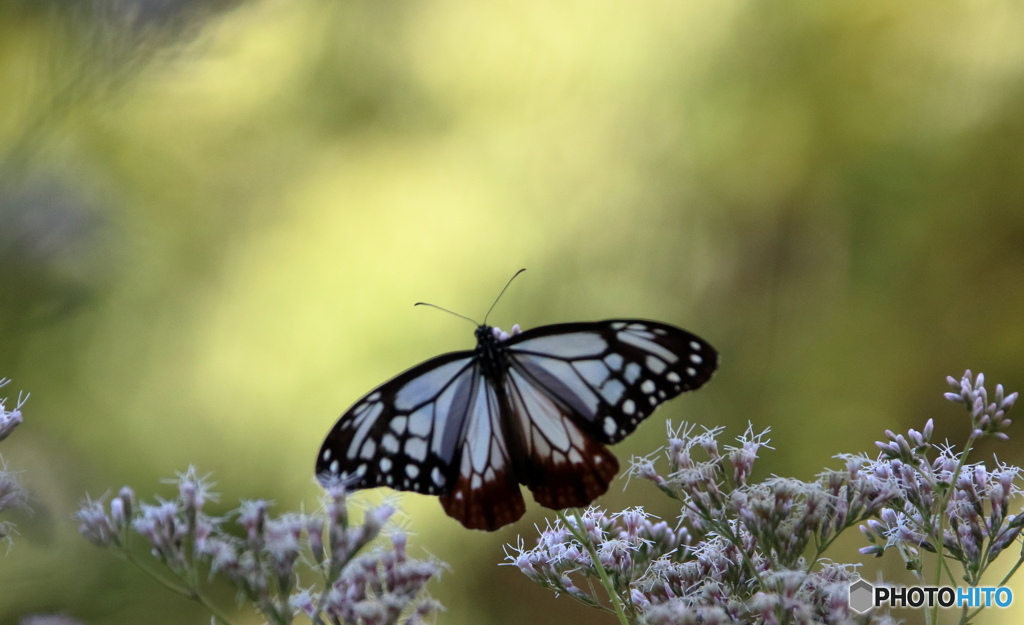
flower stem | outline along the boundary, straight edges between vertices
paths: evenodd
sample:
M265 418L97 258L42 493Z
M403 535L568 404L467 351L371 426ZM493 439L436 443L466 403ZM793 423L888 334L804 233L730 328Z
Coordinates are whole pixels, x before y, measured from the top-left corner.
M127 551L123 551L126 560L135 566L152 579L169 590L184 597L194 600L201 604L213 617L216 621L222 625L232 625L230 619L195 588L191 588L177 584L165 578L149 568Z
M614 608L617 617L621 625L629 625L629 621L624 611L622 598L616 591L607 572L601 563L595 547L583 529L583 520L578 508L571 508L572 513L577 525L570 524L562 511L558 511L558 516L569 531L581 544L587 551Z
M951 583L956 584L956 580L954 579L946 561L944 539L946 515L949 502L954 491L961 471L965 465L968 455L971 451L977 438L973 432L964 445L964 449L953 472L952 472L949 486L940 495L936 511L939 517L938 529L935 537L937 558L935 579L934 586L940 586L944 569L950 577ZM925 611L926 622L930 625L937 622L939 606L937 604L930 609Z

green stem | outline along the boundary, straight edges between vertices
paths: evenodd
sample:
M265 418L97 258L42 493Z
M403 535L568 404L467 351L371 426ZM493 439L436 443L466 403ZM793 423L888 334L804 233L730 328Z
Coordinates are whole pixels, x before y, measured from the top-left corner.
M973 432L966 442L958 463L951 475L951 482L940 497L937 512L939 519L938 531L936 537L936 554L938 559L935 577L935 586L941 586L943 570L949 575L951 584L958 585L947 565L945 555L944 536L946 517L946 512L950 498L955 488L959 475L976 440ZM926 622L930 625L937 622L939 605L935 605L929 610L925 610Z
M1016 572L1024 563L1024 553L1022 555L1008 573L1004 577L1000 582L999 585L1004 586L1007 582Z
M213 604L196 588L191 588L177 584L165 578L154 571L133 556L127 550L122 552L126 560L135 566L152 579L169 590L184 597L197 601L212 615L217 622L223 625L232 625L230 619L218 608Z
M565 526L587 551L615 610L616 615L621 625L629 625L629 621L624 611L622 599L616 591L606 570L600 562L596 549L583 529L583 520L578 508L571 508L572 512L576 522L575 526L568 522L561 510L557 514Z
M1002 579L998 585L1001 586L1005 586L1010 579L1024 563L1024 556L1022 556ZM970 623L984 608L983 606L977 608L969 614L965 605L960 622L963 623Z

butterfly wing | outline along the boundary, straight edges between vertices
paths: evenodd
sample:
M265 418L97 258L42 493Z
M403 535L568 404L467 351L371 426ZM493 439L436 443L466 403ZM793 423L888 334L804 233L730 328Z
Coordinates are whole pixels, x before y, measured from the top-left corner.
M706 341L680 328L655 321L625 319L542 326L522 333L505 342L514 367L522 371L554 401L574 416L576 423L595 439L605 443L619 442L634 430L658 405L686 391L697 389L710 379L717 367L718 353Z
M524 367L513 364L507 374L505 387L509 405L510 430L514 431L516 470L519 480L529 487L538 503L553 509L585 506L604 493L619 469L617 459L603 444L587 434L578 424L572 408L560 402L535 380Z
M704 339L665 323L637 320L611 320L602 322L557 324L529 330L508 340L505 344L511 366L507 380L512 416L521 435L520 479L530 488L539 504L556 509L586 505L605 492L619 465L604 445L621 441L662 402L705 384L717 367L717 353Z
M353 489L387 486L396 489L440 496L446 512L469 528L494 530L519 518L526 509L509 457L496 392L480 373L474 352L459 352L439 356L410 369L368 393L344 413L326 437L317 460L316 471L324 483L341 478Z
M382 486L428 494L447 493L459 459L461 441L478 377L473 352L455 352L434 358L406 371L368 393L343 414L326 437L317 460L316 471L323 481L341 478L354 489Z
M525 504L520 489L514 459L510 456L509 433L504 417L506 410L502 408L503 401L496 389L484 376L478 376L478 382L470 408L458 472L454 478L452 490L439 498L446 513L470 529L493 531L520 518L525 512Z
M458 352L440 356L410 369L365 395L339 419L324 441L315 469L323 481L342 479L355 489L382 486L440 496L446 512L468 528L494 530L521 517L526 509L517 483L527 484L540 504L556 509L586 505L605 492L619 465L615 457L604 445L624 439L658 404L707 382L717 365L717 352L702 339L671 325L641 320L612 320L603 322L559 324L535 328L502 342L508 366L493 380L483 374L476 352Z

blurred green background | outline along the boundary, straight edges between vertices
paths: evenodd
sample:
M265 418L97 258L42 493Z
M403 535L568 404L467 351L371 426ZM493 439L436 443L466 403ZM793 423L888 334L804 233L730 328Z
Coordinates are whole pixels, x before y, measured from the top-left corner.
M33 515L12 515L20 533L0 565L0 623L38 612L64 612L90 623L208 623L202 612L81 539L71 517L81 498L132 484L140 495L173 494L160 480L192 464L214 475L226 511L241 498L273 498L279 511L313 505L319 492L310 475L321 439L341 412L371 387L423 359L474 343L467 323L411 304L422 299L479 318L515 269L527 267L490 319L503 327L630 316L665 320L701 334L722 352L721 371L704 390L669 403L615 451L622 461L662 445L665 419L771 429L775 451L762 459L760 472L811 478L841 452L872 452L884 429L905 430L935 416L938 436L962 443L968 427L962 410L941 400L945 376L971 368L1014 390L1024 390L1024 36L1024 5L1010 0L973 3L654 1L401 1L95 2L4 0L0 2L0 374L31 394L22 428L0 446L5 461L32 491ZM524 520L495 534L466 531L445 516L434 498L408 494L401 498L413 553L433 552L452 566L432 591L447 607L439 623L566 623L600 616L566 598L556 599L499 562L519 534L530 544L548 513L532 503ZM599 503L614 509L640 504L667 518L673 511L648 484L617 482ZM978 457L1023 461L1017 427L1009 444L983 446ZM866 562L864 576L901 580L895 556ZM986 617L984 623L1020 622L1024 602ZM839 561L857 560L858 534L829 554Z

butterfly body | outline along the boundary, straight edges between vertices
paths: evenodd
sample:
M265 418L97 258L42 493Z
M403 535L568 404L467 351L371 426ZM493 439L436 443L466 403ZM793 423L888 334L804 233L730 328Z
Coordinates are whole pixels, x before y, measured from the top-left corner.
M480 365L482 375L498 387L503 380L505 371L508 366L507 357L503 343L500 337L501 331L491 326L481 324L474 333L477 340L477 346L474 351Z
M418 365L374 389L345 412L323 442L316 469L322 480L345 479L354 489L382 486L440 496L445 511L469 528L493 530L518 519L526 511L519 484L529 487L538 503L556 509L586 505L605 492L618 469L617 458L605 447L624 438L662 402L707 382L717 365L717 352L702 339L674 326L652 321L621 319L544 326L509 335L487 325L477 326L475 350L445 354Z

